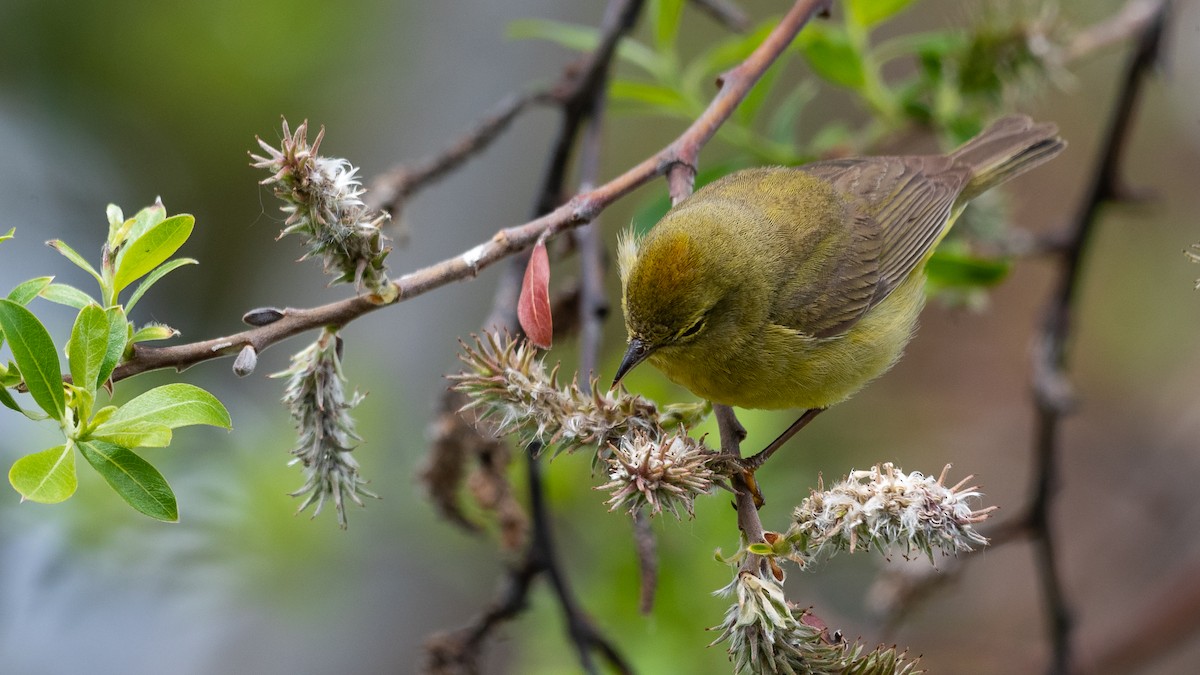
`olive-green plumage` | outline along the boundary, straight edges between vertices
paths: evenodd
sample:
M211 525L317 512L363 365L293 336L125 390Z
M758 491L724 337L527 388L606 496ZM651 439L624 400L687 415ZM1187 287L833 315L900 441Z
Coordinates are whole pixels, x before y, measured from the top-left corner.
M1025 115L1004 117L950 155L854 158L818 162L795 168L763 168L740 171L709 184L672 209L640 242L625 241L620 254L624 312L631 344L617 378L644 359L699 396L717 403L749 408L824 408L846 399L894 364L911 336L924 301L924 263L971 198L1056 156L1065 146L1053 124L1035 124Z

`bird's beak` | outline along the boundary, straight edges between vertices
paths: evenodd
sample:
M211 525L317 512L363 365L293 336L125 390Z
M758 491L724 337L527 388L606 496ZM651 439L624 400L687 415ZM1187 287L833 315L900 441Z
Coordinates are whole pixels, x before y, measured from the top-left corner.
M642 340L638 338L631 338L627 350L618 368L611 387L612 388L616 387L625 374L648 357L652 351L652 347Z

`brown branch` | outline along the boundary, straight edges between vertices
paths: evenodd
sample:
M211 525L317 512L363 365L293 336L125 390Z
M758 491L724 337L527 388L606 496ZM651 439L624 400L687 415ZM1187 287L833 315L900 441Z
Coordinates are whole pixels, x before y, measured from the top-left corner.
M1165 9L1166 0L1129 0L1117 13L1077 33L1063 49L1062 58L1064 62L1072 62L1101 50L1120 43L1134 36L1144 33L1150 25L1158 21Z
M549 511L545 503L538 446L530 446L525 454L533 535L525 548L520 562L507 571L503 594L464 629L438 639L428 645L431 669L450 655L465 667L474 667L484 641L493 629L523 612L534 580L543 575L547 578L562 610L569 637L585 672L597 672L591 653L597 651L619 672L630 673L631 668L617 649L590 620L572 593L556 553ZM583 67L571 66L557 88L564 116L534 207L534 216L541 216L557 207L567 173L570 151L585 122L590 120L581 169L585 183L594 182L598 169L599 137L598 120L607 80L607 70L620 37L633 28L643 0L619 0L608 5L601 30L604 36L598 49L586 59ZM492 312L483 325L519 332L516 317L516 301L523 274L524 255L512 259L495 293ZM589 325L600 321L583 315L581 319L586 333ZM591 233L594 228L580 228L577 233ZM590 283L585 269L584 287ZM580 307L587 304L581 296ZM579 295L587 295L586 287Z
M1038 339L1033 361L1033 388L1036 417L1034 444L1036 467L1028 516L1048 619L1052 653L1050 672L1064 675L1072 670L1072 643L1073 619L1066 599L1057 559L1057 546L1050 520L1050 509L1058 485L1061 421L1072 405L1071 387L1067 374L1068 361L1067 346L1075 313L1075 303L1083 274L1085 256L1096 227L1098 213L1103 205L1119 197L1118 166L1132 126L1133 110L1146 75L1157 60L1166 18L1166 7L1164 3L1154 20L1147 24L1140 36L1122 84L1100 156L1088 187L1086 197L1066 237L1068 244L1058 271L1058 276Z

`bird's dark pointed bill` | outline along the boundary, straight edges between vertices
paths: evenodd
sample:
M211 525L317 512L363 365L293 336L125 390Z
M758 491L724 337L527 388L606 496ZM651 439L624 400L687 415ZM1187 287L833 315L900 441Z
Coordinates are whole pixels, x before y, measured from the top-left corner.
M635 338L630 340L628 348L617 371L612 384L610 388L615 387L627 372L643 361L649 356L651 349L646 343L639 339Z

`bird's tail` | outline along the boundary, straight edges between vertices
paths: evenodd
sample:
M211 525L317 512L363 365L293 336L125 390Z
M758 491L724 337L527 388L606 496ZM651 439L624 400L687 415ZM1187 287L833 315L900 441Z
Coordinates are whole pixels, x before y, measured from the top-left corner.
M1056 124L1050 123L1035 123L1026 115L1011 115L999 119L981 133L950 154L951 159L972 169L972 177L958 200L963 203L991 188L1009 180L1055 157L1066 147L1066 142L1058 136Z

